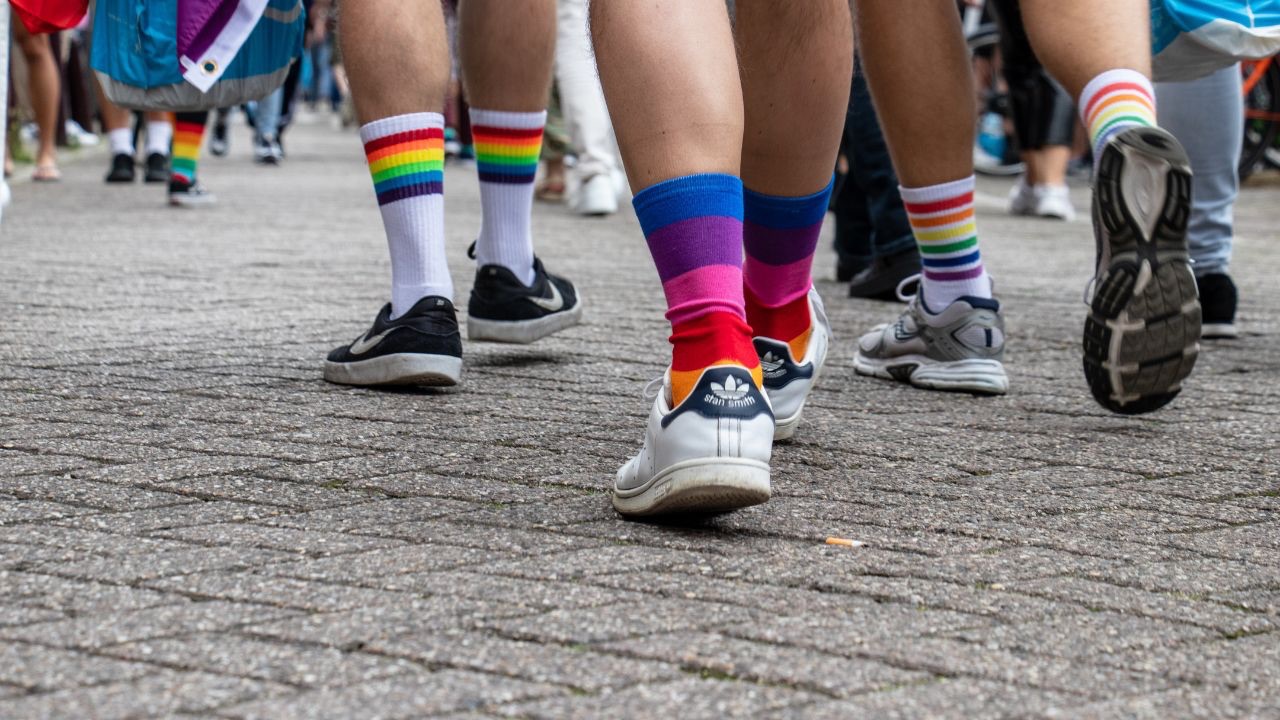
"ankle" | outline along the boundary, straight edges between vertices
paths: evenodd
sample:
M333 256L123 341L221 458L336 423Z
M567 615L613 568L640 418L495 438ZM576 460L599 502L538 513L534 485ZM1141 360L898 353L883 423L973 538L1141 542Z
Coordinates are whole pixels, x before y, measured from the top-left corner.
M798 362L804 357L808 347L808 340L812 333L812 317L807 293L780 305L770 306L765 304L747 287L745 291L747 321L754 337L762 337L788 344L794 360Z

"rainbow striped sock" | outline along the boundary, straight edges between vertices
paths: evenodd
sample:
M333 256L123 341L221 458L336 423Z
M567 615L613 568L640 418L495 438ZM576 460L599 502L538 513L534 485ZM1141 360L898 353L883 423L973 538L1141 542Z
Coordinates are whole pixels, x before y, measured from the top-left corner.
M508 268L526 286L534 281L531 215L534 187L546 116L545 112L509 112L471 108L470 112L480 184L482 223L476 246L477 266L498 265Z
M744 189L744 289L747 319L754 335L788 343L794 360L798 362L804 358L812 328L808 294L812 284L812 264L832 188L831 183L814 194L798 197L771 196Z
M991 284L984 268L979 247L974 208L975 179L972 175L962 180L921 188L899 188L922 259L921 292L926 309L937 314L961 297L991 298Z
M1157 125L1153 85L1148 78L1137 71L1125 69L1115 69L1100 74L1087 84L1078 101L1082 120L1089 133L1095 162L1101 157L1103 148L1112 137L1130 127L1149 127Z
M172 140L171 163L171 178L187 185L195 182L202 140L208 115L208 111L176 113Z
M392 267L392 317L399 317L423 297L436 296L452 299L453 287L447 264L444 243L443 180L443 116L438 113L415 113L380 119L362 126L360 131L387 237Z
M736 365L750 370L758 386L762 385L761 369L746 320L743 290L743 190L739 178L722 174L700 174L664 181L644 189L635 196L633 204L659 274L669 308L666 315L672 326L673 357L670 375L673 407L677 406L690 394L705 368L722 365Z

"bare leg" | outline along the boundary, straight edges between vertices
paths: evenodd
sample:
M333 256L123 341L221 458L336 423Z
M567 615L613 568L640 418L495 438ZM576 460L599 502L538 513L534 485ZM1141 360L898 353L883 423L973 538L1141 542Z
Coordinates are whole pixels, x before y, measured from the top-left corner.
M699 173L739 174L743 132L743 101L732 35L723 0L659 0L641 3L628 0L599 0L592 4L592 32L601 78L632 189L636 192L663 180Z
M1073 97L1079 97L1086 84L1103 72L1117 68L1128 68L1150 77L1149 4L1140 0L1081 0L1063 3L1058 0L1021 0L1020 5L1027 32L1037 56L1049 71Z
M460 40L459 50L468 103L478 108L519 112L539 112L545 109L550 85L555 43L555 0L523 0L515 4L509 0L462 0L459 8Z
M11 24L14 30L14 39L24 55L28 66L32 103L40 133L39 147L36 159L37 170L55 166L56 162L55 139L60 96L60 84L58 68L53 56L48 35L31 35L20 21ZM56 175L56 166L52 170Z
M822 189L830 182L843 128L852 74L852 22L846 0L807 0L803 2L777 3L770 0L739 0L735 27L740 53L741 78L745 115L741 174L745 186L760 193L788 196L806 195Z
M449 59L440 4L434 0L363 0L344 5L340 14L343 59L360 123L368 123L376 119L417 112L438 112L442 108L448 77Z
M857 3L860 47L869 84L902 186L916 189L971 176L976 107L959 15L952 0L929 0L915 3L908 18L898 0L861 0Z

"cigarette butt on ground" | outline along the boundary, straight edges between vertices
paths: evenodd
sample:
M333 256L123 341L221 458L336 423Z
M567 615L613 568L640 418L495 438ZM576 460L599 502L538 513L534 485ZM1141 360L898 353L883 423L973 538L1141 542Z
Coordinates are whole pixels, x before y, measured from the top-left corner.
M828 537L825 542L829 545L833 545L849 547L861 547L865 545L865 543L860 541L850 539L835 537Z

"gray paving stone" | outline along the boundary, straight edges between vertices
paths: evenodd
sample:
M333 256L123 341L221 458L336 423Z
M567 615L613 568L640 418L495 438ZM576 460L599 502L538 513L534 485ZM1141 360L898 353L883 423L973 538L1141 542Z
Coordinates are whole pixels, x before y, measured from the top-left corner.
M96 558L63 562L48 562L37 565L32 569L45 573L80 579L132 584L145 580L212 570L232 570L257 566L291 557L285 553L263 550L227 547L208 548L192 546L187 548L151 553L139 553L118 557Z
M144 534L152 531L222 522L239 522L280 514L281 510L275 507L222 501L188 503L177 506L144 509L131 512L103 514L65 522L68 526L119 534Z
M770 711L790 705L812 701L815 696L793 690L745 683L692 678L675 682L644 684L606 695L567 697L501 707L497 711L501 716L543 719L597 718L612 715L620 717L666 717L697 718L758 717Z
M580 643L596 643L629 637L679 631L718 628L746 621L757 614L750 609L726 604L681 600L655 599L638 607L630 603L586 608L560 609L541 614L505 619L492 619L481 622L481 626L516 639L567 644Z
M225 500L306 511L364 503L381 497L350 489L309 485L292 482L283 482L250 476L228 475L210 475L173 481L156 486L163 489L188 496L209 500Z
M99 612L128 610L172 603L173 598L163 593L135 587L90 582L34 573L0 572L0 602L17 601L76 615L94 614Z
M111 647L106 651L110 656L166 666L174 669L195 670L303 687L337 687L362 683L421 670L419 666L405 661L362 653L344 652L337 649L269 642L228 633L185 635L181 637L139 641Z
M280 694L284 689L261 682L197 672L160 672L139 679L8 699L0 703L0 712L15 718L92 718L104 720L123 720L127 718L171 716L176 713L189 713L207 716L218 707L256 697Z
M916 684L863 695L852 699L784 709L766 716L776 720L833 720L859 717L907 720L953 718L1008 718L1031 717L1053 713L1063 706L1070 706L1073 702L1072 695L966 678L942 678L934 682ZM1062 717L1080 717L1075 715L1066 715Z
M1153 720L1176 717L1197 718L1208 720L1233 720L1237 718L1256 718L1272 716L1280 709L1280 704L1270 703L1251 694L1222 687L1216 687L1209 689L1181 688L1134 697L1121 698L1065 708L1053 708L1046 711L1044 716L1056 720L1078 718L1090 720L1122 717L1137 720Z
M272 576L248 571L213 571L164 578L146 582L147 586L201 601L212 599L254 603L317 612L329 612L353 608L413 601L415 595L381 589L377 590L330 583Z
M108 658L67 650L23 643L0 641L0 682L22 688L28 692L53 691L65 688L87 686L136 678L155 673L157 668L145 664Z
M127 510L176 505L192 502L190 498L175 494L76 479L40 474L40 475L0 479L0 491L23 500L55 500L62 503L98 510Z
M0 629L0 637L66 648L97 649L147 639L221 631L264 620L289 616L292 612L271 607L216 601L204 602L191 602L116 612L107 612L59 621L12 628Z
M1252 633L1274 629L1280 624L1280 619L1214 602L1194 600L1182 594L1153 592L1106 584L1083 578L1063 577L1010 583L1008 590L1073 603L1093 609L1104 609L1129 615L1157 618L1209 628L1224 634ZM1255 591L1241 594L1250 598L1261 597ZM1280 614L1280 604L1277 610L1274 614Z
M315 510L271 519L266 524L310 530L320 530L334 532L358 532L368 527L383 526L401 522L442 517L473 509L472 505L453 500L438 498L405 498L401 499L382 499L361 504Z
M487 705L555 695L564 691L552 686L458 670L444 670L372 682L345 688L316 690L296 695L234 706L220 711L221 717L274 719L286 714L291 717L321 720L326 719L344 720L351 717L410 718L476 708Z
M683 677L680 669L673 664L601 653L584 646L520 641L473 632L450 631L435 633L414 633L370 642L364 649L381 654L411 658L432 667L445 666L523 679L528 681L567 686L581 692L592 693L643 683L663 681Z
M691 672L766 684L792 687L823 695L840 698L889 686L916 683L932 678L930 674L904 670L868 660L835 656L803 649L748 641L712 633L673 633L613 642L600 646L606 651L678 664Z
M306 531L293 528L273 527L249 523L220 523L216 524L156 531L152 535L214 547L249 547L319 556L332 556L403 545L403 541L390 538L362 536L344 533L331 533L313 530Z
M1193 626L1108 612L1087 612L1035 622L963 629L942 634L987 648L1006 650L1019 654L1052 656L1093 660L1105 657L1141 657L1164 648L1216 639L1220 636L1217 632Z
M408 634L472 628L490 618L500 618L530 611L497 602L447 596L405 599L397 602L358 607L348 610L290 617L283 620L263 622L242 629L242 633L255 637L280 641L310 643L343 649L358 648L383 640Z

